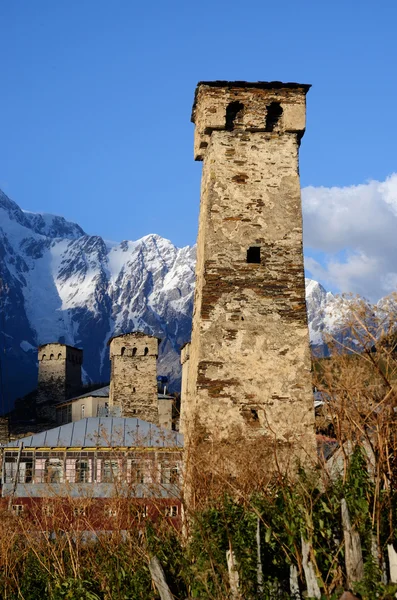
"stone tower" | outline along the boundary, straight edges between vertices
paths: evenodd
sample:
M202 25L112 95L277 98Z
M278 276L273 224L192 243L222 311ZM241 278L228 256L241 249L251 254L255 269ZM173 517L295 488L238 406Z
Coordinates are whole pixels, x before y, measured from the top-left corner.
M40 417L55 420L55 404L71 397L75 394L79 392L82 385L81 376L81 371L83 359L83 350L59 343L51 343L43 345L38 348L38 358L39 364L37 398L37 412Z
M152 423L159 424L157 380L157 368L158 348L160 340L158 338L139 332L112 337L110 341L111 377L109 403L110 407L119 406L123 417L136 417Z
M255 83L217 81L198 83L191 120L195 123L194 158L203 162L196 274L196 285L191 346L183 357L184 382L188 379L182 412L183 431L189 438L189 424L200 424L209 439L218 438L228 440L233 431L243 439L262 437L297 449L312 454L314 449L314 416L308 329L306 312L302 241L302 223L298 155L300 142L305 130L305 97L310 86L296 83L264 82Z

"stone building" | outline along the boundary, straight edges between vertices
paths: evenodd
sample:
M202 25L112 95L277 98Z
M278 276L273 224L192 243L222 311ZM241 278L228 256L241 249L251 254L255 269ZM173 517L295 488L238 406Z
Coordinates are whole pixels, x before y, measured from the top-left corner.
M160 340L156 337L139 332L123 334L110 339L111 379L110 385L109 408L120 406L122 417L136 417L155 424L159 423L157 380L157 368L158 348Z
M265 438L308 453L314 452L314 414L303 267L301 202L298 160L300 142L305 130L305 97L310 86L296 83L264 82L251 83L215 81L198 83L192 116L195 127L194 155L196 160L203 161L199 226L197 249L196 286L191 344L183 351L183 378L182 419L186 445L192 432L190 426L199 423L207 434L207 439L228 439L235 431L241 440Z
M81 375L81 371L83 359L83 351L77 348L58 343L50 343L40 346L38 349L39 370L38 375L38 383L36 399L36 409L39 417L55 421L55 404L71 397L81 389L82 384Z

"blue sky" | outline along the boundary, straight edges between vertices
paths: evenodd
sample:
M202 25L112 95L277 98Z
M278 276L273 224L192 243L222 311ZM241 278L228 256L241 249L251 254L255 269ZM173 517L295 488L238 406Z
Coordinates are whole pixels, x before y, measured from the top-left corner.
M1 108L0 115L0 187L24 209L57 213L79 223L86 231L113 240L134 239L155 231L179 245L193 244L196 238L201 165L193 160L193 127L189 117L195 88L198 80L227 79L300 81L314 85L308 95L307 131L301 147L301 186L347 188L372 180L383 182L396 170L397 115L396 42L397 3L393 0L316 0L285 0L281 2L221 0L182 1L86 0L5 0L0 3ZM341 281L330 274L329 261L346 264L350 256L369 251L361 246L324 249L320 239L314 247L309 234L306 254L319 264L311 263L311 272L333 289L341 289Z

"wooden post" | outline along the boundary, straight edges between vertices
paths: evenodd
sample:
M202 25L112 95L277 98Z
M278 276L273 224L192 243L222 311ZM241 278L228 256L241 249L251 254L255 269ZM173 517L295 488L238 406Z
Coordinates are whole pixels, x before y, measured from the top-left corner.
M357 531L354 531L351 525L350 518L346 502L347 501L343 498L341 502L341 512L345 546L345 562L347 577L347 583L350 588L352 583L359 581L364 577L364 570L361 543L359 535Z
M291 565L290 568L290 576L289 580L290 586L290 595L292 600L300 600L301 596L300 593L298 575L298 571L295 565Z
M151 574L152 580L162 600L174 600L174 597L171 592L166 581L164 571L159 560L155 555L149 561L149 569Z
M310 544L301 537L302 551L302 561L305 577L307 588L307 596L311 598L321 599L321 594L314 569L313 565L310 559Z
M230 544L230 549L226 551L226 556L228 569L230 589L231 594L230 595L231 600L240 600L239 581L239 575L237 567L237 564L234 552Z
M257 548L257 577L258 593L263 595L263 572L261 556L261 551L260 528L260 519L258 515L257 520L257 530L256 534Z
M19 448L17 459L15 476L14 478L12 491L9 499L8 506L8 510L11 510L12 505L12 501L15 496L16 489L19 482L19 470L20 466L21 456L23 449L24 444L21 441Z
M390 579L391 583L397 583L397 554L394 548L393 544L388 544L387 547L388 554L389 564Z

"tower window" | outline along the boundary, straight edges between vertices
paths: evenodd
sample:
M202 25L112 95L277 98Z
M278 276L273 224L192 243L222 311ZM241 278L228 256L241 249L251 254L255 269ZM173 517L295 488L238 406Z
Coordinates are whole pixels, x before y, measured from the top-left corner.
M267 106L266 122L265 127L265 132L272 132L277 124L283 112L283 108L281 106L279 102L273 102Z
M261 263L260 248L259 246L252 246L254 247L249 247L247 251L247 263L254 263L259 264Z
M244 109L244 105L237 101L231 103L226 107L225 128L228 131L233 131L234 129L235 120L240 112Z
M144 356L147 356L149 352L149 351L148 347L145 347L144 352Z
M126 348L124 347L122 347L121 350L121 356L124 356Z
M54 354L51 354L50 356L50 360L53 360L54 358Z
M137 352L137 348L135 346L132 351L132 356L135 356Z
M58 355L58 360L62 359L62 355L60 352Z

